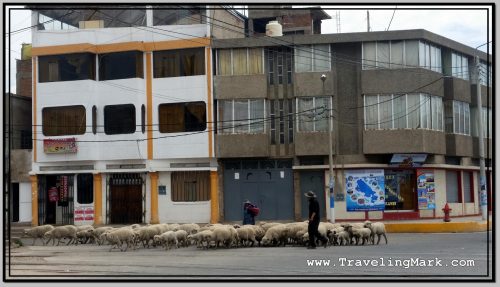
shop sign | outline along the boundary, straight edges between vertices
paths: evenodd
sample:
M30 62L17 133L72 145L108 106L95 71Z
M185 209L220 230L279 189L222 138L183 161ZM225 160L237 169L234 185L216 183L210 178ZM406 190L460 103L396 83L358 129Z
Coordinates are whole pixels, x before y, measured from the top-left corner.
M74 220L77 221L90 221L94 220L93 216L94 214L94 210L93 206L79 206L75 208L74 213Z
M59 201L63 202L67 201L68 195L68 177L66 176L60 176L59 191L60 197Z
M384 172L381 168L376 170L351 170L346 172L346 207L347 211L371 211L384 210L385 206Z
M425 162L427 155L427 154L393 154L393 156L390 162L391 165L401 167L416 167L423 166L421 165Z
M420 210L431 209L435 209L435 186L434 175L433 171L429 170L417 170L417 180L418 202L418 207Z
M57 188L58 187L51 187L48 191L48 197L50 202L57 202L59 198L59 192Z
M77 148L76 139L74 138L65 138L63 139L44 139L44 152L47 153L75 153L77 152Z

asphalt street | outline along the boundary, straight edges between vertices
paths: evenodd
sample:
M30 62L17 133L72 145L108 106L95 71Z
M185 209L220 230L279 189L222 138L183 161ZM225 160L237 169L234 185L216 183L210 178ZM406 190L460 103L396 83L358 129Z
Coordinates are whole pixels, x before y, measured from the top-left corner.
M152 279L156 280L209 278L221 280L238 278L253 279L344 279L411 279L467 279L486 280L491 277L492 252L491 233L480 232L476 233L432 234L388 234L389 244L357 246L335 246L310 250L303 247L292 246L282 247L251 247L210 250L199 249L194 246L166 251L160 248L140 248L123 252L116 249L109 252L109 246L86 245L70 246L42 246L39 240L35 246L31 246L32 239L23 239L25 245L19 248L11 249L7 257L7 278L12 280L21 279L114 279Z

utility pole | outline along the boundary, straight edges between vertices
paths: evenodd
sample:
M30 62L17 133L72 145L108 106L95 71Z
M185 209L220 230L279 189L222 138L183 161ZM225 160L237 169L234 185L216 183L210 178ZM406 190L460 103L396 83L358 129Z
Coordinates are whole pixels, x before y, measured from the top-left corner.
M327 110L328 111L327 115L328 123L329 139L328 143L329 147L329 184L330 206L330 222L333 223L335 222L334 201L334 188L333 165L333 158L332 141L333 143L332 136L332 125L331 110L332 110L329 106ZM325 85L326 75L322 73L321 78L323 86L323 95L325 95Z
M483 123L482 110L482 103L480 82L479 78L480 74L480 63L479 56L475 56L475 72L476 92L478 111L478 115L479 119L478 124L479 150L480 175L479 186L479 201L482 217L483 220L487 220L488 216L487 205L486 178L485 173L484 147Z

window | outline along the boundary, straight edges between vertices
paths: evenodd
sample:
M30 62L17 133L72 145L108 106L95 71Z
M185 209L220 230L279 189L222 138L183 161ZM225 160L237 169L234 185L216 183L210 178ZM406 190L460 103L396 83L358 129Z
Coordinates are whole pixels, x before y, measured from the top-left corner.
M109 135L116 134L127 134L134 133L136 129L136 121L135 106L132 104L125 104L123 105L109 105L104 107L104 126L105 134Z
M448 170L447 172L446 170L446 202L451 203L457 203L461 202L459 196L458 171L452 171Z
M331 107L330 102L330 97L302 97L297 99L297 103L299 119L298 130L301 131L328 131L328 120L331 120L329 116Z
M458 53L452 52L451 56L452 62L452 68L451 66L452 76L455 77L460 78L465 80L469 80L469 76L468 59L467 57L463 55Z
M264 108L264 99L258 99L253 100L249 99L244 99L242 100L224 100L218 101L219 113L219 120L218 124L219 128L219 133L231 134L246 133L264 133L264 120L265 113Z
M154 78L171 77L205 75L205 59L204 48L193 48L195 49L172 50L153 52L154 64Z
M270 116L271 144L276 144L276 133L278 132L280 144L293 143L294 113L294 100L291 99L287 100L270 100ZM276 130L277 125L280 129Z
M159 104L159 131L162 133L176 133L183 132L204 131L207 125L206 114L206 106L205 102L186 102L182 103Z
M225 49L217 51L218 55L217 62L218 60L218 66L217 75L240 75L263 74L263 50L260 48L243 48L241 49Z
M331 70L331 58L330 45L326 44L324 45L309 45L297 46L295 49L295 72L314 72L327 71Z
M446 132L449 133L461 134L466 135L470 135L470 115L469 104L465 102L457 101L451 101L448 105L452 108L447 108L447 112L453 117L450 117L447 123L447 128Z
M99 54L99 80L112 80L116 79L139 78L144 78L143 73L143 53L138 51L126 51L128 52L123 52L103 54Z
M185 202L206 201L210 200L210 190L209 171L190 171L188 172L172 172L171 178L172 184L172 201L177 202Z
M267 55L268 75L269 85L280 84L285 84L283 83L292 84L292 63L291 59L292 55L292 50L288 48L279 47L279 48L268 49Z
M393 69L422 67L440 73L442 72L441 61L441 50L440 48L421 41L411 40L406 41L390 41L368 42L363 43L363 69L388 68Z
M473 185L472 182L472 172L464 171L463 172L463 184L464 202L468 203L473 202L474 202Z
M486 138L491 138L492 136L492 110L484 107L482 109L482 115L483 137ZM470 112L472 127L472 136L477 137L479 136L479 118L478 107L473 107Z
M427 129L443 131L443 109L442 98L440 97L417 93L415 94L399 94L367 95L364 100L365 126L365 130L376 129L403 129L408 128L412 129L417 128Z
M75 54L56 55L46 56L38 56L39 68L39 83L49 82L64 81L84 80L88 79L95 80L95 55L90 53L79 53Z
M84 106L64 106L60 107L50 107L42 109L42 131L45 136L79 135L85 134L86 128L86 112Z
M93 175L91 174L78 174L77 177L77 202L80 204L91 204L93 201Z
M486 64L485 62L481 62L480 65L480 69L479 80L481 84L486 86L491 87L492 79L492 74L491 65Z

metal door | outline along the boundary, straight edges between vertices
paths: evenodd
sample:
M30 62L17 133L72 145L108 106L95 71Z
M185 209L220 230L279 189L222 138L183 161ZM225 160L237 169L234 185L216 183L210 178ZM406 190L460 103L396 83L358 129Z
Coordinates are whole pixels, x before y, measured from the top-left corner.
M232 221L241 221L243 218L243 202L247 199L258 206L261 210L255 220L293 220L294 214L293 175L291 167L291 161L271 160L262 160L260 161L251 161L229 162L225 164L224 179L224 212L225 220Z
M144 200L143 188L144 182L140 174L112 174L108 182L108 190L107 194L108 208L108 222L112 224L129 224L142 223L144 212L143 206Z
M301 171L300 176L301 216L305 221L308 217L308 212L309 204L308 199L303 195L308 191L312 191L316 194L317 198L320 208L320 219L326 218L325 192L324 175L324 171Z

